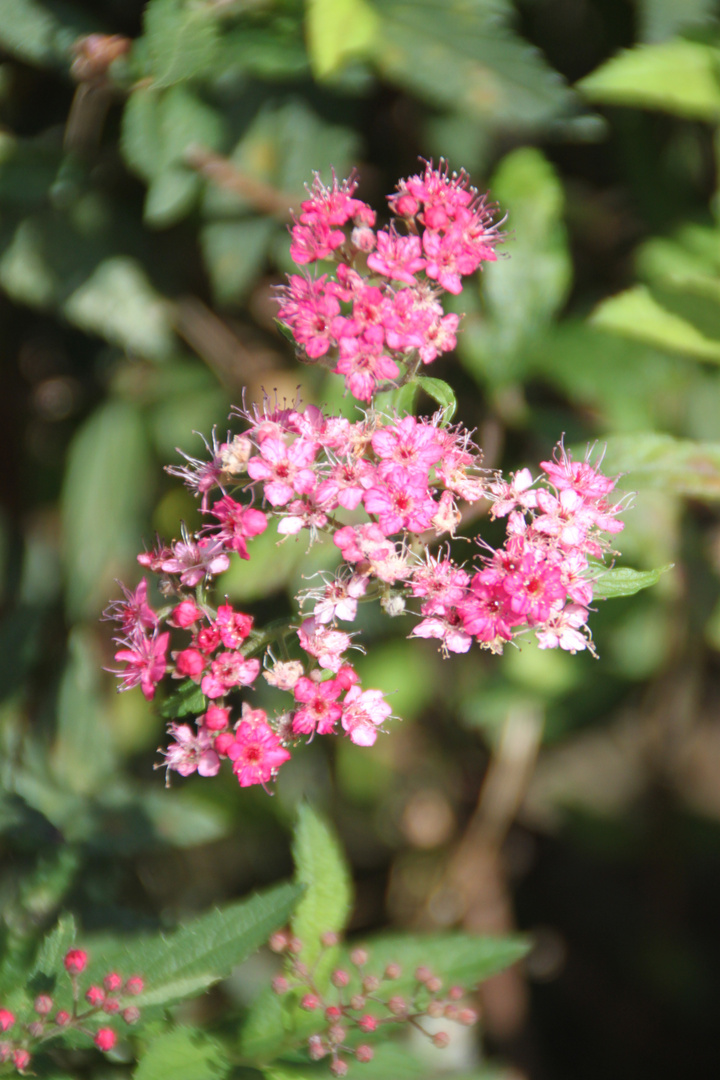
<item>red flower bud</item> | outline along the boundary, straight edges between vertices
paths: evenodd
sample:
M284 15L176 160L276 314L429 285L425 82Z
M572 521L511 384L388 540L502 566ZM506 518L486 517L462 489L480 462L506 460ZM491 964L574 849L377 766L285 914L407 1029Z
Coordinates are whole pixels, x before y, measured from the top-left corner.
M64 965L67 971L72 974L79 974L84 970L87 965L88 959L88 954L84 950L76 949L71 949L66 954L64 960Z
M99 1028L95 1036L94 1041L97 1047L104 1051L110 1050L115 1046L117 1039L115 1031L109 1028Z

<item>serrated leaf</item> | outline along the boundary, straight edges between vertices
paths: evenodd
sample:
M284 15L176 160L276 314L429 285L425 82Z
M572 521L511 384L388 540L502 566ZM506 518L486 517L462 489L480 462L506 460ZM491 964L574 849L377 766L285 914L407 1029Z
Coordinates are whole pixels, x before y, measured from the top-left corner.
M124 255L104 259L85 282L68 297L63 306L69 320L87 332L95 333L121 348L144 357L161 359L170 354L174 345L169 304L154 290L140 262Z
M567 109L573 101L573 95L537 52L503 25L510 13L509 5L485 0L374 0L374 5L383 20L376 38L375 62L383 76L412 90L436 108L440 105L470 113L489 124L501 127L530 128L544 125Z
M219 1080L226 1075L230 1067L225 1053L221 1046L200 1030L183 1027L179 1027L174 1030L154 1037L145 1053L141 1057L133 1075L133 1080Z
M644 285L637 285L600 303L592 313L590 321L593 326L653 345L659 348L720 364L720 341L705 335L697 326L662 305L650 289Z
M661 576L673 568L673 563L648 571L639 571L624 567L614 568L599 573L593 584L593 599L607 599L630 596L657 583Z
M457 401L452 387L442 380L432 377L418 376L416 380L419 387L439 405L444 412L443 424L449 423L457 411Z
M648 432L625 436L613 436L608 439L603 468L609 473L626 472L631 474L633 484L660 487L665 491L711 501L720 500L720 442L706 442L677 439L669 435Z
M111 591L113 578L136 551L142 511L148 495L149 459L144 430L138 411L128 403L111 401L99 407L77 431L68 451L68 461L61 501L64 558L67 574L67 593L70 612L96 614Z
M349 57L366 56L372 47L380 25L378 14L365 0L306 0L306 27L308 51L313 72L316 78L323 79L337 71Z
M610 104L658 109L691 119L715 122L720 116L720 82L718 78L718 65L720 54L715 48L700 42L678 38L662 44L638 46L630 50L625 50L579 82L576 87L590 100Z
M200 687L190 679L182 682L178 688L161 706L160 714L163 718L170 719L180 718L192 714L199 714L205 710L206 700Z
M322 951L321 936L327 932L340 933L344 930L350 910L352 898L349 870L336 835L326 820L309 805L302 805L299 811L293 846L297 882L306 889L295 911L292 922L293 933L304 943L300 959L312 968ZM323 957L315 976L321 981L327 975L332 951L328 951Z
M154 86L158 88L194 79L210 71L219 53L220 37L216 14L211 5L194 3L190 0L150 0L144 11L144 38L148 52L150 68Z
M63 971L63 960L66 953L74 946L77 930L73 916L66 912L59 919L53 930L45 936L39 949L34 963L30 972L30 977L42 976L52 981Z
M286 1042L287 1036L288 1013L281 998L269 986L264 988L253 1002L241 1032L240 1047L243 1056L255 1062L270 1060L276 1057Z
M119 939L93 952L89 977L102 977L101 970L113 966L142 974L146 988L134 1001L139 1006L164 1005L198 993L229 974L233 966L240 963L268 939L271 933L286 923L303 889L296 884L284 884L237 903L218 909L191 921L173 933L125 940Z

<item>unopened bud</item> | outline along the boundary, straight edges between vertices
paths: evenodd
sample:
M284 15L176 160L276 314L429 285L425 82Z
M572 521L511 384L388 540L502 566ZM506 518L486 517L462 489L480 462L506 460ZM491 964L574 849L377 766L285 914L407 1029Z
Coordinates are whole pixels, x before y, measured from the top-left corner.
M312 1035L308 1041L308 1051L310 1058L314 1061L321 1060L328 1052L320 1035Z
M328 1036L331 1041L332 1042L339 1045L343 1043L346 1037L346 1030L342 1025L334 1024L329 1027L328 1032Z
M332 1023L337 1021L341 1019L342 1015L342 1011L339 1007L335 1006L328 1006L325 1010L325 1015L328 1020Z
M324 947L328 948L336 946L339 942L339 938L337 933L329 931L322 934L321 939L321 943Z
M403 615L406 605L405 599L400 593L392 592L388 592L381 598L380 603L382 608L388 616L394 618Z
M22 1072L27 1068L30 1063L31 1057L30 1053L26 1049L18 1048L13 1051L12 1057L13 1063L18 1070Z
M448 998L453 1001L459 1000L463 997L465 993L464 989L460 986L457 985L450 988L448 992Z
M425 983L431 978L432 978L432 974L429 968L425 966L419 966L415 971L415 977L418 982Z
M95 1035L94 1041L97 1047L104 1051L110 1050L115 1046L117 1039L116 1033L111 1028L100 1028Z
M355 1054L358 1061L362 1063L368 1063L373 1059L374 1053L373 1048L366 1044L360 1044L356 1049Z
M433 993L437 993L441 989L443 984L441 979L437 977L431 977L426 980L426 984L427 990Z
M53 1004L52 999L47 995L39 995L34 1002L34 1009L40 1016L45 1016L52 1010Z
M59 1010L54 1019L55 1024L61 1027L65 1026L69 1023L71 1019L71 1015L65 1010Z
M304 995L301 1001L301 1007L307 1011L313 1011L320 1007L321 1002L317 995L310 993L305 995Z
M101 987L94 985L89 987L85 994L85 998L91 1006L96 1007L96 1008L101 1006L105 999L105 992Z
M102 1005L102 1009L106 1014L111 1015L118 1013L120 1010L120 1004L118 1000L114 998L107 998Z
M388 1009L395 1015L402 1015L406 1013L407 1007L405 1000L400 996L392 996L388 1002Z
M282 953L287 948L289 941L288 934L284 931L277 931L271 935L269 942L269 946L272 951L278 953Z
M439 1018L443 1016L445 1012L445 1007L443 1003L436 1000L432 1000L428 1004L426 1009L427 1015L433 1018Z
M41 1036L44 1030L44 1025L42 1021L33 1021L27 1025L27 1032L34 1038Z
M343 969L337 969L332 972L331 979L332 982L335 987L340 988L346 987L349 983L350 979L349 973Z
M447 1033L442 1031L435 1034L432 1039L433 1044L440 1049L444 1049L449 1045L450 1039Z
M351 242L358 250L364 253L369 253L373 251L376 243L376 238L373 229L363 225L353 228L351 235Z
M125 993L132 996L138 996L144 990L144 980L139 976L135 975L127 979L124 988Z
M350 999L350 1006L353 1010L358 1011L364 1008L366 1003L366 999L364 995L358 994L354 994Z
M478 1022L479 1016L476 1010L466 1008L459 1011L457 1018L460 1023L467 1026L472 1026Z
M13 1013L6 1009L0 1007L0 1030L6 1031L15 1023L15 1017Z
M274 992L279 995L287 993L290 988L288 980L282 976L277 976L272 981L271 985Z
M124 1021L129 1025L136 1023L140 1017L140 1010L134 1006L129 1006L122 1011L121 1015Z
M458 1019L460 1011L456 1005L452 1004L447 1004L444 1010L444 1014L446 1018L454 1021Z
M72 974L80 974L85 968L88 961L88 955L84 950L76 949L71 949L66 954L64 958L64 965L67 971Z
M362 982L362 988L365 993L371 993L375 991L379 988L381 980L376 976L366 976Z
M329 1068L333 1075L339 1077L346 1076L348 1069L348 1065L342 1058L336 1058L330 1063Z
M358 1027L364 1032L370 1033L376 1030L378 1025L378 1021L376 1017L370 1014L365 1014L358 1020Z
M362 948L355 948L350 953L350 959L353 964L358 967L364 966L368 960L368 951Z
M294 936L289 939L287 947L292 954L297 955L302 952L303 944L301 940L298 937Z
M385 978L392 980L398 979L402 975L402 970L399 964L395 963L390 963L386 966L385 973Z

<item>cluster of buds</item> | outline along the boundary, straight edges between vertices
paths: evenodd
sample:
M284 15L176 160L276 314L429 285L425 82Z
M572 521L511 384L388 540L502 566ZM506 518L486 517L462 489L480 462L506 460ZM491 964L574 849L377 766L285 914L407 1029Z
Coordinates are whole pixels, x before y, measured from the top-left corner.
M208 457L169 467L199 500L204 526L138 556L140 564L158 577L164 608L152 609L146 578L105 613L117 623L120 690L139 685L148 700L164 678L184 680L198 702L195 723L169 723L170 745L163 750L167 772L215 776L227 758L241 786L269 783L299 741L339 731L360 746L372 746L392 711L380 690L362 688L347 652L358 647L352 627L360 601L378 600L388 616L410 613L419 619L409 636L438 639L443 655L467 652L474 643L495 653L522 635L534 633L541 649L594 650L587 622L596 572L589 563L611 553L607 536L620 532L622 503L611 498L617 480L603 475L597 462L573 460L561 443L536 480L526 468L507 478L482 468L482 454L465 427L449 425L444 411L422 418L384 413L374 403L354 421L324 413L319 407L270 403L233 410L244 426L242 432L206 443ZM427 166L424 175L401 181L389 204L412 233L403 239L392 228L366 239L375 218L368 206L353 197L353 181L325 188L317 178L292 233L294 258L303 264L332 256L339 260L338 281L295 277L282 295L280 315L309 359L339 351L338 371L357 398L371 401L383 385L375 378L399 378L398 356L404 356L403 382L449 340L458 317L437 315L435 287L460 292L462 276L494 256L495 227L489 224L487 205L468 184L466 178ZM214 608L207 591L237 557L250 558L249 544L273 521L280 539L304 534L310 544L327 537L338 551L339 569L299 596L299 618L267 631L257 630L250 615L222 602ZM507 537L498 550L483 541L470 564L455 562L449 544L463 520L481 502L493 518L506 520ZM245 700L261 672L268 684L289 696L272 715ZM380 284L367 283L355 262L384 279ZM392 366L378 376L377 355ZM405 312L404 337L394 316ZM406 287L394 293L388 281L403 281ZM351 240L341 226L355 221Z
M140 1015L139 1009L131 1001L143 991L143 979L136 975L125 979L115 972L107 972L100 985L90 985L84 993L80 984L80 977L87 967L88 953L80 949L70 949L64 957L64 966L72 985L73 1010L57 1009L51 995L43 993L37 996L33 1003L33 1018L19 1021L11 1011L0 1007L0 1063L10 1062L22 1075L27 1072L33 1054L43 1045L70 1031L79 1031L91 1038L98 1049L109 1052L117 1043L117 1033L113 1028L102 1023L106 1017L119 1016L129 1025L136 1023Z
M462 1004L468 992L458 985L444 990L443 981L426 966L416 968L406 994L392 993L392 985L404 975L398 963L388 963L381 974L373 974L368 970L369 954L363 947L350 950L348 968L338 967L331 973L329 990L324 995L318 988L314 974L298 957L302 950L302 943L291 934L281 931L270 937L270 948L285 956L287 975L275 977L272 987L280 996L294 991L303 1010L318 1016L318 1031L308 1038L308 1054L313 1061L329 1058L330 1071L336 1076L345 1076L349 1067L348 1058L367 1064L374 1056L373 1047L362 1038L390 1025L408 1025L427 1037L435 1047L442 1049L448 1046L451 1037L447 1031L428 1031L422 1021L443 1019L468 1026L478 1023L478 1012ZM324 950L338 946L338 935L328 932L320 939Z

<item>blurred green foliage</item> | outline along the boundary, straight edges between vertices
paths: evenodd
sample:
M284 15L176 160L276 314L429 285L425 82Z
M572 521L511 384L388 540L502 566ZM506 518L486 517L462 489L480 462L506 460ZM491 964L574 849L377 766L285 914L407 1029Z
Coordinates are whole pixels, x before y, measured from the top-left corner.
M514 715L538 716L545 744L505 850L522 928L553 927L567 961L534 966L533 1035L496 1036L499 1051L534 1077L675 1076L692 1044L710 1076L719 1065L713 1027L720 943L714 912L720 899L720 738L717 718L720 635L720 232L717 189L720 23L710 0L172 0L0 0L0 325L3 343L0 682L3 992L14 986L62 908L73 911L87 934L155 933L290 872L289 825L304 794L331 813L350 856L357 894L351 929L415 923L474 809L486 767ZM361 194L379 208L398 177L415 170L418 156L446 155L454 168L465 166L507 213L505 254L457 304L466 317L457 353L426 380L417 407L451 405L440 379L454 388L458 419L476 430L489 467L536 467L561 434L581 454L594 441L636 499L619 542L624 562L646 572L673 564L652 589L616 606L599 603L594 625L600 659L542 654L532 647L441 660L431 643L406 640L410 622L363 613L362 680L387 690L402 721L371 750L313 745L289 765L274 798L195 778L166 793L152 767L161 721L136 695L114 695L110 630L97 620L117 578L137 581L136 550L196 519L196 507L161 468L178 460L174 447L202 455L198 432L225 431L230 403L275 390L351 410L331 376L298 365L273 322L272 288L290 268L286 224L313 172L360 170ZM206 1007L187 1007L182 1033L158 1029L136 1074L142 1080L167 1075L166 1062L192 1063L193 1080L228 1072L203 1024L237 1024L256 975L247 967ZM324 553L264 535L228 575L228 594L268 619L284 612L307 576L326 565ZM643 1019L629 1037L617 1000ZM391 1055L376 1077L406 1075Z

